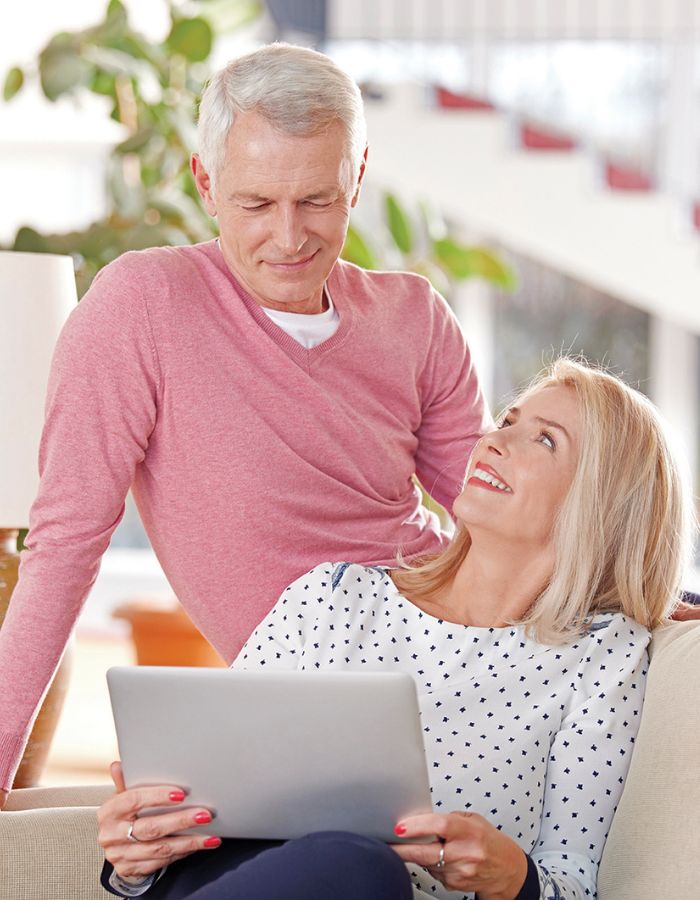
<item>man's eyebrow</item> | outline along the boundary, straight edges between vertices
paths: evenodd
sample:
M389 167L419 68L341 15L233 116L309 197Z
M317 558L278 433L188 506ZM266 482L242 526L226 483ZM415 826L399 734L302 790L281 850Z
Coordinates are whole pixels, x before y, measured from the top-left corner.
M254 192L233 192L228 199L239 202L254 202L258 203L265 202L269 202L270 198L264 195ZM335 196L338 192L339 188L335 186L328 187L303 196L302 200L308 200L329 199Z
M324 189L316 191L310 194L305 195L304 199L310 200L326 198L333 196L338 191L338 187L329 187Z
M249 202L265 202L269 199L262 195L252 192L235 192L230 195L230 200Z

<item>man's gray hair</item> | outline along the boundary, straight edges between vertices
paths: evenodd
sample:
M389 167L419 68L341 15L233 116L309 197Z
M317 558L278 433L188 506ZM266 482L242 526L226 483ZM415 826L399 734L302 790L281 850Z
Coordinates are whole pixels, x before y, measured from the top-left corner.
M198 124L198 141L200 158L212 181L212 191L225 160L227 136L237 114L255 110L283 132L291 135L308 136L321 133L334 122L339 122L346 131L350 181L350 189L356 183L366 143L366 126L360 90L354 81L327 56L309 49L283 43L274 43L235 59L213 75L201 99Z

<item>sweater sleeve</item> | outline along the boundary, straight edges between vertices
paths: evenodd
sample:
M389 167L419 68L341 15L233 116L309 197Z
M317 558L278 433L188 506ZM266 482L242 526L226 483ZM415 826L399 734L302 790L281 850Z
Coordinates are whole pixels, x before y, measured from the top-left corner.
M142 290L155 277L151 267L136 261L136 255L128 253L102 271L64 327L55 350L47 393L45 423L39 450L40 487L30 515L30 528L20 567L19 580L0 634L0 682L4 687L0 695L0 788L9 789L41 700L51 680L82 605L98 573L99 561L124 510L124 502L138 464L143 460L155 421L159 379L156 359Z
M541 831L530 856L537 867L542 900L580 900L596 896L597 870L607 836L625 781L640 720L648 664L647 647L649 635L645 628L619 615L597 626L590 638L592 646L578 674L581 699L565 716L551 746L545 788Z
M482 434L493 425L465 337L454 315L443 298L434 292L432 327L427 358L419 382L422 398L422 422L417 433L416 474L426 491L449 511L461 488L468 458L475 444Z
M337 572L344 569L343 564L322 563L290 584L284 591L275 605L253 632L230 667L239 670L261 669L282 671L299 669L303 659L308 629L313 627L310 620L314 613L313 607L321 598L331 595Z

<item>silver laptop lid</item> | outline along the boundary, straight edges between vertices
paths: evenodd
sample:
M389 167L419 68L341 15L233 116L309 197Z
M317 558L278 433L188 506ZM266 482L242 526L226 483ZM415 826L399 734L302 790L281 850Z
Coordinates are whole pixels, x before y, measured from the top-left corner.
M405 673L303 672L245 672L228 670L166 667L111 668L107 674L126 786L163 783L181 786L188 791L187 805L203 805L216 813L212 824L197 830L226 837L289 839L320 830L345 830L397 842L393 829L397 821L405 816L431 811L430 793L415 684Z

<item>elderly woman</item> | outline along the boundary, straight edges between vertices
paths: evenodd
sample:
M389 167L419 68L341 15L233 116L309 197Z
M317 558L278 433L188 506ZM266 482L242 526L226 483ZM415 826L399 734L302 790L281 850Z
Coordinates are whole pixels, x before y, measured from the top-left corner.
M286 842L242 842L173 833L211 819L208 809L178 809L184 797L175 785L125 791L118 767L114 770L118 792L100 811L100 839L108 861L102 881L124 896L218 900L228 897L381 900L426 897L498 900L595 897L598 864L629 765L642 707L650 631L669 615L677 601L690 530L681 479L655 408L643 397L607 373L560 359L509 407L498 428L482 437L469 462L463 490L454 504L458 532L444 553L391 571L346 563L324 563L290 585L242 650L234 668L406 671L414 677L419 693L434 812L396 823L396 833L406 842L390 846L339 831ZM162 804L173 809L145 822L136 817L142 808Z

